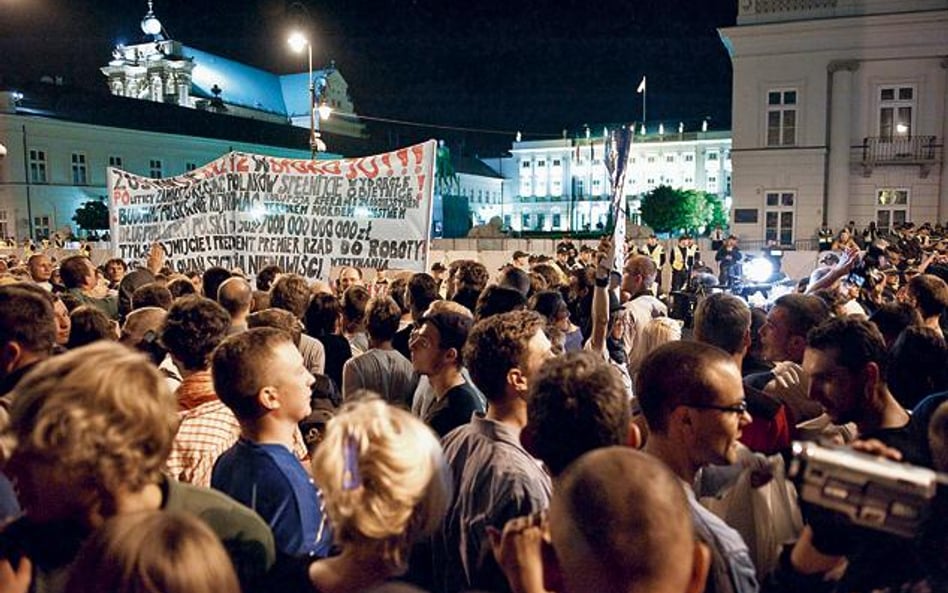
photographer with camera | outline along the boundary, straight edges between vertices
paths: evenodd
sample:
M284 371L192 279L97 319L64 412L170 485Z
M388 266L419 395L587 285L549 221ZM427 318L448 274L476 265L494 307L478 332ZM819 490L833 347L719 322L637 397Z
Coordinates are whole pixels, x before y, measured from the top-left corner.
M803 366L810 378L810 397L821 403L834 423L855 422L861 439L875 439L884 446L900 450L903 460L922 466L931 466L931 455L919 434L926 434L912 425L910 414L895 400L885 381L887 354L881 333L870 322L852 317L840 317L823 323L808 334ZM897 592L902 584L924 578L927 569L919 542L908 542L902 537L856 526L819 506L804 505L808 525L798 541L782 555L780 568L773 577L772 589L776 591L840 592L853 593L890 589ZM828 573L844 570L839 581L826 580Z
M740 264L743 258L743 254L738 247L738 238L734 235L729 235L722 246L716 251L715 258L719 266L719 284L727 288L732 288L736 277L739 281L740 275Z

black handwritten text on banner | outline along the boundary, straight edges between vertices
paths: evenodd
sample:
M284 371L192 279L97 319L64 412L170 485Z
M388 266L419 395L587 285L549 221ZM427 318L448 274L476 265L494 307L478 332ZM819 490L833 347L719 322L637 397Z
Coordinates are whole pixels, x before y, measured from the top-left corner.
M164 246L168 262L176 271L203 270L211 266L238 267L251 276L270 263L309 278L327 279L332 268L349 265L363 268L425 270L432 201L435 142L431 141L392 152L362 158L318 161L289 159L232 152L202 167L175 178L150 179L112 168L108 172L113 245L117 256L130 261L144 257L151 243L158 241Z

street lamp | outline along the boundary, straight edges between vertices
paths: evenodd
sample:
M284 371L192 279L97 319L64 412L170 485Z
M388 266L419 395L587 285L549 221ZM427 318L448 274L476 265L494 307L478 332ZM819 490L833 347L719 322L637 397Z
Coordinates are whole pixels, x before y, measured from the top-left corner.
M288 43L293 50L298 53L305 49L307 50L308 62L309 89L310 101L309 109L310 125L310 138L311 158L315 160L317 153L326 150L326 145L321 139L319 123L320 119L327 119L331 112L331 107L320 100L327 84L327 73L320 77L318 82L314 77L312 61L312 46L308 39L300 32L294 32L288 39Z

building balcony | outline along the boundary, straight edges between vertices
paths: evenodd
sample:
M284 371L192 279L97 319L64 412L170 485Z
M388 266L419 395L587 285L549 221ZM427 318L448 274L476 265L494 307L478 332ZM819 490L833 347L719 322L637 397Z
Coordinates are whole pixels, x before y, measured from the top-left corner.
M936 143L936 136L911 136L903 138L883 137L865 137L862 144L858 149L860 162L863 168L863 175L868 177L876 166L904 165L919 166L921 178L926 178L932 166L940 162L942 145Z

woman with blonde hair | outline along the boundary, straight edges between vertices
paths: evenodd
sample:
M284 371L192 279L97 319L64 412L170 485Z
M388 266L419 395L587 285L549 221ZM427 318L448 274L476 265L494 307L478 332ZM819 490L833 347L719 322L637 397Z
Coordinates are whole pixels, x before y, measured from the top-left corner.
M338 544L342 550L340 555L312 563L308 567L310 589L323 593L346 593L364 590L406 572L410 546L431 534L441 522L451 497L450 479L439 442L433 431L408 412L390 405L372 395L346 404L328 424L325 438L312 459L314 480L320 485Z
M233 566L218 538L200 519L188 513L168 511L147 511L118 516L110 520L84 544L72 569L65 589L66 593L142 593L151 592L172 593L240 593L240 586Z
M630 375L634 384L635 378L640 367L647 355L660 346L668 342L680 340L682 333L682 324L679 320L668 317L656 317L649 322L641 335L632 352L628 366Z

